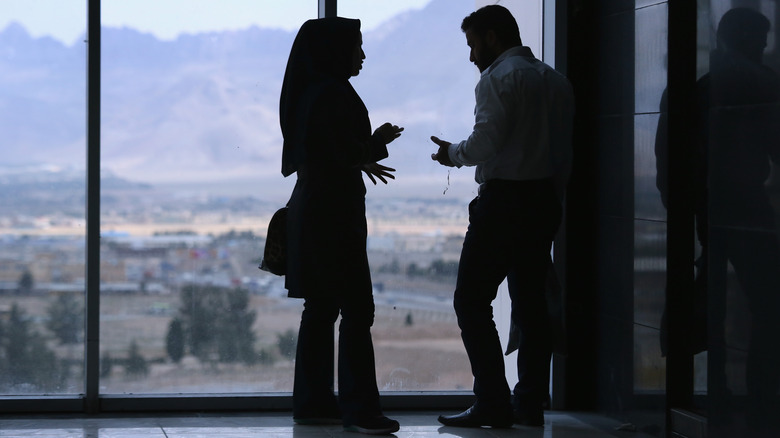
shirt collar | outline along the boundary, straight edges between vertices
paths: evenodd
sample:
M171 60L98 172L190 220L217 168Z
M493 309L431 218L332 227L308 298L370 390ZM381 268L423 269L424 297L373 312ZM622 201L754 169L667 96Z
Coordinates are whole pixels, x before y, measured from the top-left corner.
M529 57L533 58L534 56L530 48L526 46L515 46L505 51L500 55L496 59L482 74L483 75L488 74L494 68L502 62L505 58L512 56L518 56Z

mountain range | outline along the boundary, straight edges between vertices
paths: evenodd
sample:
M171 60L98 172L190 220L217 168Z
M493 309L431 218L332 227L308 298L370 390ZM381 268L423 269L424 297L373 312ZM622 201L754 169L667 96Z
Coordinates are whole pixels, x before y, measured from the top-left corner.
M278 122L278 100L287 57L296 32L254 27L241 30L182 35L169 42L133 29L104 27L102 31L101 132L102 167L125 179L152 184L222 183L233 180L252 185L274 184L280 180L281 135ZM433 181L440 194L451 174L429 159L436 146L428 139L432 134L455 142L469 134L473 121L473 88L479 75L468 59L468 48L459 27L461 19L473 9L473 0L432 0L424 9L406 11L363 35L366 56L362 72L352 82L368 108L374 127L386 121L406 127L402 137L389 146L391 153L385 164L397 168L397 186L413 189L415 185ZM0 163L7 165L42 164L83 168L85 159L86 43L67 46L49 37L33 38L20 24L11 24L0 32L0 133ZM452 179L471 180L473 173L469 169L452 170Z

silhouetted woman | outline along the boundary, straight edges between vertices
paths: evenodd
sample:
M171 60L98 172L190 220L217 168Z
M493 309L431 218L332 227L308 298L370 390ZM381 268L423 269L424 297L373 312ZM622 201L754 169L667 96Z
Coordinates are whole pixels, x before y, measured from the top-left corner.
M284 177L297 172L297 181L289 203L288 220L288 262L285 286L290 296L305 299L298 339L293 396L293 416L297 424L330 424L342 422L346 430L374 434L388 434L399 430L398 422L382 416L377 385L373 347L370 331L374 318L372 287L366 251L367 227L365 216L365 188L362 171L376 184L375 177L386 183L385 177L393 178L392 169L376 163L389 155L385 146L399 136L404 129L386 122L372 134L367 109L349 82L349 77L359 74L364 57L359 20L335 17L310 20L304 23L294 41L286 69L280 102L280 121L284 139L282 170ZM334 394L334 323L341 313L338 348L338 400Z

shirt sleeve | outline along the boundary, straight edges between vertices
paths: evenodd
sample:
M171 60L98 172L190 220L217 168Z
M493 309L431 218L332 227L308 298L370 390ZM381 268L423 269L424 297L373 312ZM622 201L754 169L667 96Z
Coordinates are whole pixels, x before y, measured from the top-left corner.
M497 155L506 135L508 115L511 111L511 91L506 84L508 77L489 74L482 77L477 86L476 91L475 124L472 132L467 139L456 144L452 143L448 149L450 160L457 166L474 166L486 162Z

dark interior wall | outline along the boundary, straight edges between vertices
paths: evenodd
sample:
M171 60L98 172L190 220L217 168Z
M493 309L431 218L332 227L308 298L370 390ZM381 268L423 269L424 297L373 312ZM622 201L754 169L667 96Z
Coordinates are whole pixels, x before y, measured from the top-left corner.
M572 0L568 2L567 72L574 86L577 103L575 130L575 162L566 207L566 304L569 341L569 356L562 358L566 409L595 409L657 436L703 436L705 430L712 436L780 436L778 393L780 374L780 249L777 238L780 219L780 80L775 70L780 64L780 32L775 30L780 10L777 0L700 0L696 2L648 0ZM742 6L765 15L771 24L766 51L758 64L735 55L716 62L716 31L724 12ZM671 411L684 411L701 423L683 433ZM751 32L756 26L745 22L738 27L740 36Z
M665 2L629 2L615 1L573 1L569 3L568 73L574 85L577 101L577 120L575 128L575 162L567 208L567 305L570 339L575 339L567 361L567 404L570 409L588 408L609 414L625 422L631 422L647 431L662 429L664 423L665 363L661 347L661 325L665 293L666 214L656 182L657 170L655 148L662 97L666 84L665 62L667 10Z

